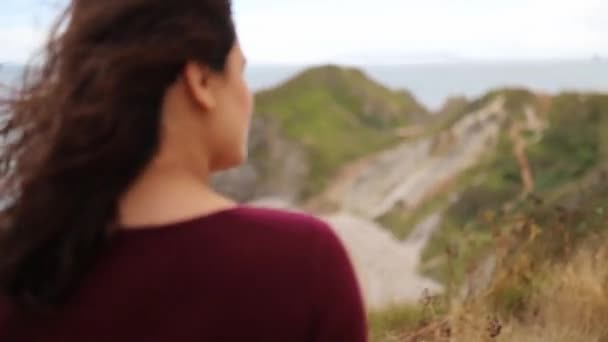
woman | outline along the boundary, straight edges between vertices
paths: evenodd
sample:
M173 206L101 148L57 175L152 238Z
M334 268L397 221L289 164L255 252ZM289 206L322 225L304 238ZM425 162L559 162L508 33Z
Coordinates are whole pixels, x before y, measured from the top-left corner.
M247 133L253 101L242 77L245 61L235 33L229 0L73 0L47 44L42 66L31 73L22 89L2 103L3 125L1 161L2 193L9 202L2 210L0 232L0 341L199 341L365 341L365 321L359 288L345 250L326 224L307 216L240 206L210 190L209 174L238 165L245 158Z

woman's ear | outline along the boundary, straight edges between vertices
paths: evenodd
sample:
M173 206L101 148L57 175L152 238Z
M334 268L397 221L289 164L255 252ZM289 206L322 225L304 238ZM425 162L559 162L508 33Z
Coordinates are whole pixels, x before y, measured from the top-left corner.
M207 67L199 63L193 62L187 62L183 71L184 80L186 88L193 101L203 109L203 110L208 111L214 108L216 104L216 100L212 85L211 79L213 75L212 71Z

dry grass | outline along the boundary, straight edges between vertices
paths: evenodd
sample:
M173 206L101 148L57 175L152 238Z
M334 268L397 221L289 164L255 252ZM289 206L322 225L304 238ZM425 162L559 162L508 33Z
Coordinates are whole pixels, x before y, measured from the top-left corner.
M504 341L508 342L573 341L605 341L608 337L608 268L603 262L608 256L608 246L589 248L590 243L585 243L569 262L549 266L547 278L544 283L526 297L521 311L512 311L506 315L498 313L491 300L479 300L453 311L450 316L450 322L454 322L452 334L449 339L435 339L426 341ZM404 339L401 341L416 341L416 339Z
M488 288L472 297L441 298L442 303L450 303L446 314L423 318L416 324L410 322L400 330L396 328L382 338L377 335L372 341L383 342L445 342L449 341L478 342L498 341L511 342L579 342L608 341L608 235L600 232L608 220L602 218L595 223L595 227L577 239L571 229L572 223L562 219L554 222L544 230L531 220L524 220L495 236L497 264ZM437 299L427 299L422 306L428 308L437 305Z

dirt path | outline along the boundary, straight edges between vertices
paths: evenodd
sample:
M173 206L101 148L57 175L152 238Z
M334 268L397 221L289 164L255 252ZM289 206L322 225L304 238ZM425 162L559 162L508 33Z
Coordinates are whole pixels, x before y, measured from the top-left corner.
M419 275L418 268L420 257L420 251L424 243L424 238L412 244L405 243L397 240L383 228L373 222L345 213L341 213L325 218L335 230L349 250L362 286L367 305L374 309L382 309L393 304L418 302L426 291L433 293L438 293L442 291L442 285ZM430 233L438 222L434 219L425 223L421 230Z

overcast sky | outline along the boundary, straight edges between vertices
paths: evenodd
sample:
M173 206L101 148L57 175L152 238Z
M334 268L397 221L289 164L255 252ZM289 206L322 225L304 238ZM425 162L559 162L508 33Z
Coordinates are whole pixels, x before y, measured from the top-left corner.
M595 55L608 56L608 1L601 0L234 0L234 9L241 41L248 56L255 63L305 64L326 62L349 63L393 63L450 61L464 59L504 60L517 59L559 59L590 58ZM0 61L22 62L42 43L50 20L57 12L57 0L0 0Z

